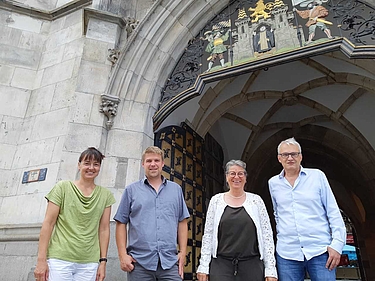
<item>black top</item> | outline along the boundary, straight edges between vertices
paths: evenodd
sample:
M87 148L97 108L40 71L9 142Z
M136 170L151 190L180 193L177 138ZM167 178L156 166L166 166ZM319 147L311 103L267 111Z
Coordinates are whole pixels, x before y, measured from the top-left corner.
M218 246L217 255L219 256L231 258L246 258L260 255L258 245L256 227L252 219L243 206L239 207L235 207L227 206L224 211L219 224L218 235Z

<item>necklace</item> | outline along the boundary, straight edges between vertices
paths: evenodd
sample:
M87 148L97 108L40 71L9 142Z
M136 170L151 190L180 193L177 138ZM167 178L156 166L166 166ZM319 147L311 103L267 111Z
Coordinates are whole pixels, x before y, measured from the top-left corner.
M225 194L227 194L227 195L234 199L239 199L243 197L246 193L245 192L240 196L234 196L229 193L229 192Z

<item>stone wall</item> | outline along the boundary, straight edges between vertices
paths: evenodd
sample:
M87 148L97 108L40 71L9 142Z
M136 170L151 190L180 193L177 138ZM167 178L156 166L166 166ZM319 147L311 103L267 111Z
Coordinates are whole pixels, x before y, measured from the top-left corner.
M147 127L151 129L151 120L147 105L136 106L127 105L120 117L125 126L124 141L113 145L120 147L126 153L119 155L112 154L107 142L109 134L102 95L106 90L110 76L120 55L119 48L127 43L128 38L137 23L135 19L128 19L126 15L120 15L96 9L87 5L77 8L77 3L86 1L57 1L19 1L14 10L0 4L0 98L2 102L0 106L0 239L1 256L0 272L5 273L4 280L33 280L33 267L36 261L38 233L44 217L46 205L45 195L57 181L64 179L75 179L77 175L77 163L80 152L90 146L96 146L107 155L96 183L110 188L118 202L124 187L139 178L141 173L140 157L144 142L132 137L133 126L141 125L137 130L143 131L145 124L150 123ZM109 256L107 280L122 280L126 279L119 268L112 221L112 234ZM47 167L46 180L22 184L23 172ZM140 1L138 5L143 4L141 14L146 15L146 1ZM59 9L68 2L72 3L72 9ZM149 119L147 123L144 116L144 109ZM152 143L152 139L148 137L147 145ZM36 13L32 16L27 15L31 11ZM117 203L112 210L113 214L117 208ZM134 117L128 118L131 110Z

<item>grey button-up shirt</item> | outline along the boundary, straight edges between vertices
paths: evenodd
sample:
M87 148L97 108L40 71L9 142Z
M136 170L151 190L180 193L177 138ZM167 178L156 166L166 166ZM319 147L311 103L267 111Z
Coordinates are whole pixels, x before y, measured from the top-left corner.
M159 259L160 259L162 269L170 269L177 261L177 237L178 223L190 216L186 205L181 187L176 183L163 179L163 183L157 193L145 178L132 184L125 188L121 201L114 219L121 223L128 224L128 243L127 252L143 267L148 270L156 271Z

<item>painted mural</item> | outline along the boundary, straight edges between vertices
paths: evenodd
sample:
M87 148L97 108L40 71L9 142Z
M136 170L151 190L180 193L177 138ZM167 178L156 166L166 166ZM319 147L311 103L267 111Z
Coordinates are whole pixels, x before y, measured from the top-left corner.
M270 1L259 0L253 4L247 3L248 6L242 6L238 5L231 13L227 11L227 15L229 19L213 23L209 30L204 31L204 36L199 38L207 42L205 47L206 63L201 63L206 66L205 72L207 72L240 63L253 60L302 47L308 45L338 38L331 33L333 29L337 35L337 30L334 26L335 21L325 6L328 0L300 0L284 1L280 0Z
M213 19L209 19L204 29L194 38L190 40L185 52L163 88L160 107L175 96L193 85L198 75L217 71L240 64L265 59L283 53L314 46L336 40L341 42L344 38L354 45L370 45L375 46L375 8L356 0L244 0L230 1L226 8Z

